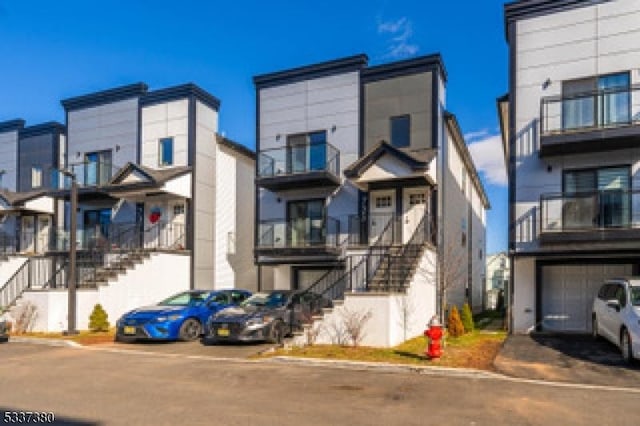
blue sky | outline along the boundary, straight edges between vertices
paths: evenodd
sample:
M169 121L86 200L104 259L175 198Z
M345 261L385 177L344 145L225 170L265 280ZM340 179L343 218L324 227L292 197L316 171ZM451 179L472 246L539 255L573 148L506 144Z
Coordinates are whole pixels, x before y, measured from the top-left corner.
M320 2L290 1L181 1L151 0L98 2L70 0L0 0L0 121L19 117L26 119L28 125L50 120L65 121L60 99L143 80L153 89L193 81L222 100L220 128L229 137L253 148L255 144L255 94L251 79L253 75L360 53L368 53L371 65L436 52L442 53L449 75L446 107L457 115L482 175L493 207L488 216L488 253L504 250L507 244L507 195L503 161L499 143L495 99L507 91L507 52L504 37L502 10L503 0L472 1L398 0L345 1L327 0Z

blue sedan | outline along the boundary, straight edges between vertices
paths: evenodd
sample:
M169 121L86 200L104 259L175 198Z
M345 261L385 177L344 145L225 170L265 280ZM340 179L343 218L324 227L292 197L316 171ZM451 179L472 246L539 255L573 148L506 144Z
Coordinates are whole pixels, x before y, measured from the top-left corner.
M173 340L192 341L198 339L203 332L203 328L211 315L227 307L238 304L251 296L250 292L243 290L219 290L215 291L197 290L192 290L176 294L160 302L156 305L138 308L124 314L116 323L116 341L132 341L140 339L153 340Z

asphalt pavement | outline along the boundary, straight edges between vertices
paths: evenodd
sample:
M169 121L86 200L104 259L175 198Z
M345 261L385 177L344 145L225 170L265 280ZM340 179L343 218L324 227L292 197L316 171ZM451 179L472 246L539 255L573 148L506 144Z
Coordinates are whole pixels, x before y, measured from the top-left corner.
M89 425L98 424L159 425L167 424L264 425L526 425L637 424L639 391L547 384L487 377L415 374L410 372L387 372L373 369L365 371L285 363L212 360L208 358L106 348L78 348L11 343L0 345L0 411L50 411L65 424Z

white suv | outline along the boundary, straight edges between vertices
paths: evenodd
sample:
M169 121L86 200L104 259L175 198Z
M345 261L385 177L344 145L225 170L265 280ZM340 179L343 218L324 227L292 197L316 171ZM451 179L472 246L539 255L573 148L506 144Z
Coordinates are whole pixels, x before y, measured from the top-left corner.
M628 362L632 362L636 358L640 359L640 277L607 280L600 289L593 303L592 324L592 332L594 337L602 336L618 346L621 350L623 358Z

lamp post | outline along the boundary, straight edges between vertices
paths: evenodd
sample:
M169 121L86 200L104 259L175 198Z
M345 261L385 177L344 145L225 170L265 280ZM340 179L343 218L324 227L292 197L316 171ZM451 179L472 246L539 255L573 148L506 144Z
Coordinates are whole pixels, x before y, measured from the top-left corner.
M70 202L70 220L69 253L69 268L67 276L68 302L68 326L64 334L69 335L79 334L76 328L76 302L77 298L76 291L76 244L77 222L77 206L78 200L76 175L73 171L65 170L60 170L63 175L71 179Z

